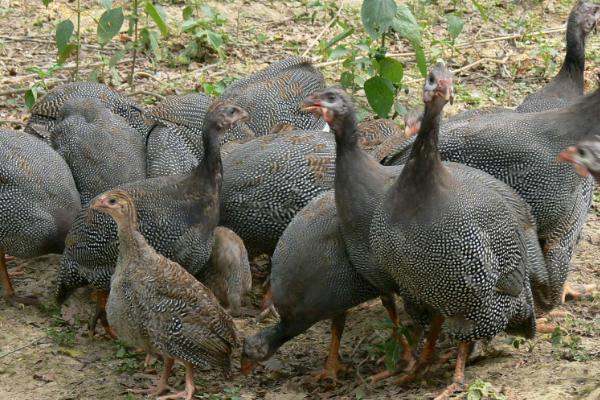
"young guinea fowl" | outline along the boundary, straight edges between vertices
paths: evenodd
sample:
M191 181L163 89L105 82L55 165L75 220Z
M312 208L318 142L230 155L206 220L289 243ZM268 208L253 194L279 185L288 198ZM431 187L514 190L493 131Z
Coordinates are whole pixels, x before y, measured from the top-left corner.
M582 176L592 175L598 184L600 181L600 137L598 135L592 139L581 140L574 146L570 146L558 155L561 161L568 162L573 164L577 173Z
M372 205L375 209L370 229L370 242L378 261L400 286L411 293L417 300L428 305L439 314L432 323L427 343L418 362L399 382L405 383L416 378L416 374L428 363L442 321L446 319L446 328L451 337L460 342L453 384L440 394L439 399L446 399L463 385L465 362L469 355L471 343L482 338L491 338L503 330L531 338L535 333L535 315L529 274L538 274L544 279L545 267L529 207L510 187L484 172L461 164L442 163L437 147L441 113L446 103L452 99L452 75L441 63L431 70L424 87L423 98L425 105L424 117L408 161L393 186L389 188L382 202ZM334 118L349 119L345 112L346 108L342 97L322 104Z
M600 133L600 89L592 94L581 98L571 105L562 109L536 113L503 113L478 116L465 120L448 121L442 124L438 147L442 160L458 162L483 170L514 188L531 207L535 218L540 242L546 262L552 289L546 299L535 298L543 309L548 310L560 303L567 296L578 297L582 295L580 291L565 284L573 251L584 225L592 198L593 181L589 178L581 178L570 166L560 162L557 157L562 150L581 139ZM414 140L408 140L383 161L387 165L401 165L407 162Z
M196 167L203 157L202 136L202 127L205 116L212 100L207 96L201 93L191 93L186 95L168 97L146 112L144 116L151 127L148 135L147 146L147 174L148 178L189 173Z
M25 297L17 297L11 284L10 277L6 269L5 252L17 257L26 258L35 257L50 253L59 253L63 250L65 237L81 206L76 186L68 166L62 158L47 144L32 136L8 130L0 130L0 222L0 279L4 292L4 297L11 303L19 302L29 304L34 303L36 299Z
M250 120L247 125L256 137L269 134L274 126L280 124L288 124L296 129L309 130L320 130L324 128L324 122L313 115L299 110L298 105L307 95L326 86L321 72L311 65L310 59L301 57L293 57L274 63L260 71L233 83L226 88L219 99L231 101L246 110L250 116ZM241 140L248 136L244 125L240 125L231 129L225 137L226 141Z
M116 188L129 194L137 209L140 231L158 252L180 264L192 274L197 274L207 262L212 251L214 230L219 220L219 202L222 180L222 166L220 156L220 138L233 123L248 118L244 110L226 102L218 102L211 106L204 121L203 136L205 154L202 161L191 174L154 178L126 184ZM100 289L108 289L118 252L117 229L112 219L92 209L88 209L79 214L66 240L67 245L61 260L57 282L57 302L62 303L74 289L87 285Z
M214 233L214 243L211 255L207 265L198 273L197 278L212 291L223 307L230 310L231 315L235 316L239 316L241 312L242 298L251 290L252 284L252 277L248 255L242 239L232 231L224 227L216 227Z
M36 102L31 111L31 117L24 131L40 137L45 141L49 141L49 137L44 137L46 132L50 132L55 124L66 101L73 98L97 98L112 112L126 119L129 125L137 131L145 138L148 131L148 127L144 121L142 107L126 97L119 94L103 84L92 82L76 82L69 83L56 87L43 96ZM40 132L31 126L34 124L44 126L45 129Z
M86 204L97 195L121 184L146 179L146 157L144 140L142 136L127 124L126 120L107 109L98 98L90 98L74 98L66 101L50 134L50 143L66 161L71 170L80 194L82 204Z
M191 400L195 390L193 379L193 367L208 367L220 369L228 378L231 374L231 355L238 342L233 321L208 288L198 281L179 264L168 259L154 250L138 229L136 208L133 200L127 192L118 190L105 193L92 200L91 208L111 216L117 224L119 247L119 254L111 284L111 290L107 305L108 321L123 341L148 353L163 356L164 368L157 387L150 394L157 396L166 392L171 369L176 359L185 364L186 374L185 391L159 398L164 399L184 398Z
M585 51L586 40L589 33L595 30L600 19L600 5L591 3L586 0L578 0L572 9L568 19L566 38L567 52L560 71L547 85L539 91L528 95L516 111L521 113L538 112L564 107L572 103L583 95L584 91Z
M285 230L278 243L272 258L271 282L273 303L280 316L280 320L276 325L268 327L255 335L244 339L242 354L242 372L249 374L258 362L269 359L283 344L304 332L317 322L326 319L332 319L331 343L330 350L324 369L315 377L336 379L337 375L343 368L338 356L339 346L345 323L346 310L378 296L380 292L360 275L351 264L338 228L338 222L333 191L329 190L314 199L296 215ZM393 298L385 298L381 299L387 309L393 322L397 324L398 320Z

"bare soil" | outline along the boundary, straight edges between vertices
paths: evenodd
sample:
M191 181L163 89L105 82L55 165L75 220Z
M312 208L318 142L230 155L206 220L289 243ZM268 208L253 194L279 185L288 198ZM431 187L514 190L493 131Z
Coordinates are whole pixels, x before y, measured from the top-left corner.
M87 290L81 290L60 310L54 305L52 295L59 256L51 255L31 260L18 260L9 266L23 268L24 275L13 279L18 293L40 295L44 307L13 307L0 298L0 399L136 399L126 389L149 385L156 372L143 370L143 357L102 335L88 336L87 323L94 310ZM400 388L389 380L370 385L366 378L384 367L376 361L383 354L379 347L389 336L385 312L377 301L361 305L350 311L341 349L342 360L352 369L336 382L313 382L309 372L321 368L327 353L330 329L326 320L290 342L248 378L241 376L237 364L233 379L227 382L210 371L196 372L197 399L281 399L285 400L330 398L349 399L425 399L444 387L451 380L453 361L434 370L414 384ZM106 82L146 104L156 101L153 93L162 95L185 93L211 83L252 72L272 61L301 53L332 17L327 7L308 7L308 1L274 1L252 2L238 0L209 3L227 17L226 29L232 39L223 62L214 55L186 66L170 66L166 61L153 66L144 55L139 61L135 89L123 83L131 64L118 65L118 80L106 70L100 71ZM540 335L515 347L516 340L500 334L467 369L466 378L471 384L479 379L490 383L496 393L488 398L529 399L600 399L600 295L560 306L563 315L549 319L561 327L561 336ZM462 109L492 105L516 106L524 95L543 84L552 71L545 70L540 48L556 49L549 60L560 65L563 46L563 32L547 35L474 44L451 55L447 48L441 56L450 57L456 70L482 58L506 59L505 63L484 62L459 73L457 103L448 113L453 114ZM73 15L71 2L57 0L46 9L37 2L0 0L0 125L19 129L28 116L21 95L37 77L26 69L32 66L48 67L55 61L52 28L56 21ZM466 25L458 42L467 43L486 38L497 38L519 32L561 27L567 16L571 2L555 1L534 2L480 1L491 8L487 22L467 3L460 5ZM593 207L572 263L571 282L600 284L597 261L600 257L600 220ZM81 76L86 76L98 61L98 54L110 55L114 46L102 51L95 46L91 16L99 17L97 2L83 1L93 12L86 12L82 21L84 33ZM453 2L440 2L436 6L421 2L421 19L430 21L424 37L445 37L443 14L453 10ZM410 105L418 104L418 96L412 95L420 84L410 55L401 58L407 65L408 92L400 99ZM274 321L254 322L255 308L247 308L245 317L235 320L242 336L253 334ZM592 38L588 44L589 64L585 80L590 89L594 84L594 61L598 61L598 38ZM341 19L358 27L360 1L346 1ZM331 84L337 82L342 66L329 64L322 69ZM47 79L50 86L69 80L72 69L66 69ZM405 42L396 41L389 50L395 53L411 52ZM164 6L173 19L180 18L182 4ZM182 367L170 383L180 389L183 384ZM174 49L185 40L176 34L167 43ZM322 36L327 41L342 30L334 26ZM315 51L309 53L318 62L323 61ZM259 33L267 37L260 45L257 40ZM151 368L160 370L161 362L156 362ZM309 19L315 11L314 23Z

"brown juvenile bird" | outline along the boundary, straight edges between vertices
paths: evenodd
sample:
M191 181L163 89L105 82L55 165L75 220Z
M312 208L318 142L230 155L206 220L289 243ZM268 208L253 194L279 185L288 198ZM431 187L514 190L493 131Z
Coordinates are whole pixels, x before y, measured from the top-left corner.
M117 190L102 194L92 201L91 207L112 217L118 225L119 254L115 272L112 278L110 294L107 305L108 321L122 340L148 353L163 356L164 368L157 387L150 393L157 396L166 391L169 376L175 360L181 361L186 367L186 382L184 391L171 395L164 396L159 399L183 398L191 400L195 390L193 379L193 366L221 369L226 376L230 375L232 350L239 344L232 319L220 305L212 292L208 289L181 266L156 252L138 230L137 213L131 197L124 191Z

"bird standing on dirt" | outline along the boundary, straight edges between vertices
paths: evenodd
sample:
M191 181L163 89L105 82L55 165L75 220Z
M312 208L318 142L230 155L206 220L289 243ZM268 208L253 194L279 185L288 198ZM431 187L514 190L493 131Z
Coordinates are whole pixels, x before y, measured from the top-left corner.
M5 252L13 256L25 258L35 257L50 253L60 253L65 248L64 239L81 207L79 196L71 171L60 155L47 144L32 136L9 130L0 130L0 278L4 291L4 296L9 302L31 304L37 301L33 298L16 296L6 267Z
M184 398L191 400L195 390L193 379L193 366L218 368L228 377L231 373L231 355L238 342L233 321L211 292L180 265L157 253L148 243L138 230L137 214L133 200L125 191L112 191L99 196L92 202L91 207L112 217L118 225L119 256L111 283L111 290L107 305L108 321L124 341L149 353L163 356L164 368L157 387L150 394L158 396L166 391L171 370L176 359L185 365L186 373L185 391L159 398L166 399Z

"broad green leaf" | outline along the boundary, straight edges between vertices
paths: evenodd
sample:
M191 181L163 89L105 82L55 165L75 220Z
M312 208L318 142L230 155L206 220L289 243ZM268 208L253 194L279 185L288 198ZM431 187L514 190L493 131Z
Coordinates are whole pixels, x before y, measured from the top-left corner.
M209 45L214 49L217 50L222 46L223 42L222 36L219 34L213 31L206 30L201 32L200 33L201 36L205 36Z
M364 84L364 89L369 103L374 112L379 116L383 118L387 117L393 105L395 95L394 88L391 82L379 76L375 76L367 80Z
M182 23L181 28L183 32L187 32L191 31L199 25L200 25L202 21L198 19L187 19Z
M415 52L416 59L418 68L420 72L423 77L426 77L428 73L427 61L423 50L421 46L420 45L416 45L413 43L412 45Z
M215 18L215 14L212 8L206 4L203 4L200 8L203 13L205 14L208 19L212 19Z
M87 81L94 82L99 82L99 73L98 69L93 69L90 73L87 78Z
M408 40L414 45L416 44L420 46L421 42L421 29L416 20L412 12L408 7L403 5L399 7L395 17L393 19L391 27L395 31Z
M183 20L189 20L193 15L193 7L191 6L187 6L183 8L182 14Z
M103 46L109 42L112 38L118 34L124 21L124 17L122 7L117 8L108 10L103 13L100 18L98 22L97 32L98 38L99 43Z
M56 44L59 54L66 48L69 43L74 29L74 23L70 20L64 20L59 22L56 28L55 39Z
M338 46L333 50L329 56L329 60L334 60L338 59L343 58L349 53L349 51L346 47L342 46Z
M380 76L388 80L393 83L400 83L403 78L403 64L397 60L387 57L385 57L379 61Z
M365 30L372 38L376 39L386 32L391 25L397 10L397 6L394 0L364 0L361 9L361 19Z
M59 51L58 56L58 61L56 61L60 64L64 63L69 56L74 53L77 49L77 45L75 44L68 44L68 45L63 48L63 49Z
M448 31L453 42L458 36L459 36L463 29L464 24L463 20L459 17L454 15L448 15L447 19L448 25Z
M394 105L394 110L398 115L402 116L402 117L406 115L408 111L406 108L403 104L399 102L395 102Z
M38 91L36 86L34 86L28 90L25 94L24 97L25 103L28 109L31 109L34 105L36 101L37 97Z
M112 9L113 1L111 0L100 0L100 3L105 10L109 10Z
M354 83L354 77L352 73L347 71L346 71L341 74L340 81L340 83L344 88L349 89L353 87Z
M42 2L47 8L48 6L53 0L42 0Z
M162 36L164 37L168 36L168 29L166 21L166 15L162 9L159 5L154 5L151 1L147 1L145 5L145 9L146 13L150 16L157 26Z

